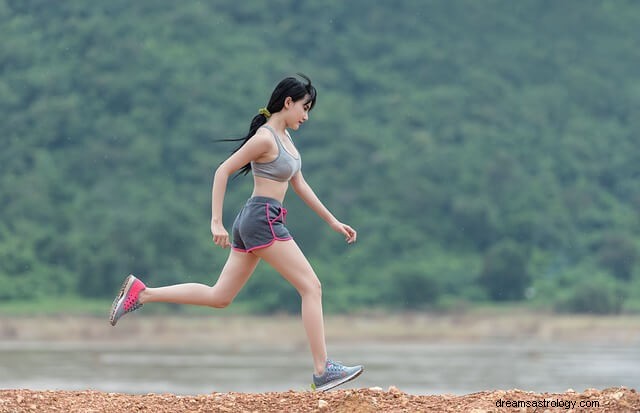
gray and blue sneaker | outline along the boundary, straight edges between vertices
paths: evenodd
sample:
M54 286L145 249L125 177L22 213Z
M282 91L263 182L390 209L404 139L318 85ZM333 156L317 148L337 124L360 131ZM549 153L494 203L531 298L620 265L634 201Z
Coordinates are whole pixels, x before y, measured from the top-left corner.
M352 380L359 376L364 370L363 366L359 365L351 367L345 366L338 362L330 360L327 360L324 373L319 376L313 375L312 390L323 391L328 390Z

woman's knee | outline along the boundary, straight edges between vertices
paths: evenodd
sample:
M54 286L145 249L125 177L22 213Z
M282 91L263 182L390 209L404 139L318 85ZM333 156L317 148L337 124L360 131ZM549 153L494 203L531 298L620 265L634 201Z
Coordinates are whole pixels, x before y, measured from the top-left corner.
M233 301L235 297L234 295L231 295L213 286L210 292L209 306L211 307L220 309L228 307Z
M219 299L220 300L213 300L210 304L211 307L215 308L222 309L227 307L232 303L233 299L227 299L223 300Z
M308 281L305 282L302 288L298 289L301 296L310 295L321 297L322 295L322 286L320 281L316 275L312 274L313 276L308 278Z

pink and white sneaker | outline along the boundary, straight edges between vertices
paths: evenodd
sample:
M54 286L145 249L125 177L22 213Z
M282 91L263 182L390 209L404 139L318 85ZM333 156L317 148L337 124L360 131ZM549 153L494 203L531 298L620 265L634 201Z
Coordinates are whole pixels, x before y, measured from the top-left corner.
M138 299L139 297L139 293L146 288L145 284L133 275L129 275L124 281L118 295L115 299L111 307L110 320L111 325L115 326L118 320L124 315L134 311L142 306Z

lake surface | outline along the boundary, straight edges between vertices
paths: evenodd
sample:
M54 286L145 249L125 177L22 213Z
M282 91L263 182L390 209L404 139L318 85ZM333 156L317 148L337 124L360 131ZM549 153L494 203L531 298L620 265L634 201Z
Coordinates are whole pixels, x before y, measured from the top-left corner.
M311 381L310 356L307 349L286 346L263 349L256 346L196 348L117 348L92 344L65 344L0 342L0 388L27 388L35 390L77 390L92 389L110 392L147 393L204 394L214 392L254 392L307 390ZM640 389L640 353L636 345L621 344L505 342L457 343L379 342L329 346L330 355L349 364L365 364L365 373L345 388L379 386L386 390L391 384L411 394L464 394L493 389L518 389L539 392L563 392L570 388L579 391L589 388L601 389L620 386Z

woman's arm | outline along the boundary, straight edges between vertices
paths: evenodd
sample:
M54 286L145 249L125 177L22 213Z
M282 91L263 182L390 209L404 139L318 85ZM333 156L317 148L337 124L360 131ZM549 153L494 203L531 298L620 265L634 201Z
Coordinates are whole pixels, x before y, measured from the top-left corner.
M216 170L214 177L212 188L212 205L211 228L214 243L224 248L230 246L229 237L228 233L224 227L222 221L223 204L228 180L230 176L245 165L253 160L257 159L270 149L271 141L270 136L264 134L259 131L243 146L220 165Z
M229 245L229 237L227 232L222 223L222 214L224 198L229 176L235 171L231 171L228 167L224 167L224 162L217 169L214 175L212 190L212 204L211 227L212 236L215 244L225 248Z
M346 241L350 244L356 241L357 236L357 232L347 224L342 223L324 206L305 179L300 171L290 180L290 183L296 193L313 211L325 221L337 232L345 235Z

